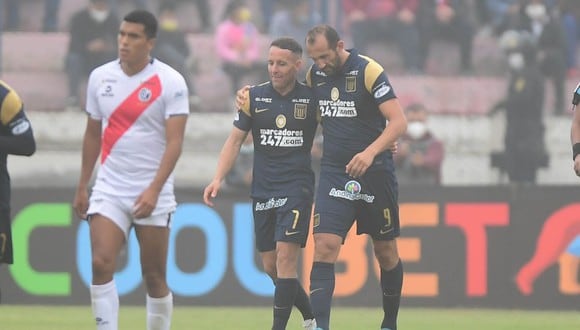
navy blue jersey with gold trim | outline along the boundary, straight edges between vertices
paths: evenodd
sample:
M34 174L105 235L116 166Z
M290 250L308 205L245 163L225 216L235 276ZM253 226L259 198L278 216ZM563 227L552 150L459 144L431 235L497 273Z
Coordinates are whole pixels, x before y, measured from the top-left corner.
M352 49L348 58L342 68L334 75L328 76L313 64L307 74L307 83L313 88L321 116L321 122L324 133L322 167L328 169L335 168L342 171L355 154L359 153L376 140L386 127L386 121L378 106L385 101L397 97L381 65L370 58L359 54L356 50ZM384 168L388 161L392 163L392 154L388 150L376 156L373 164L369 170L379 167Z
M9 210L10 200L10 179L7 168L7 154L26 155L31 155L35 150L35 144L31 126L23 110L23 105L20 98L13 89L4 82L0 80L0 211Z
M318 121L315 102L310 88L297 82L294 89L288 95L282 96L268 82L263 84L250 88L248 100L239 111L233 125L245 131L251 131L254 145L254 161L252 190L251 194L252 198L268 199L273 197L313 195L314 183L314 175L311 165L311 150Z

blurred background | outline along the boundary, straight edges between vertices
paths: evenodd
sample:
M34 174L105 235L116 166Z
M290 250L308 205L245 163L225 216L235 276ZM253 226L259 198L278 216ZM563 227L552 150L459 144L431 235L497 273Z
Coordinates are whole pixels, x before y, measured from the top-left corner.
M14 185L38 185L48 180L59 179L49 184L73 185L78 169L80 143L84 126L82 105L86 78L90 69L114 55L92 57L83 50L94 39L112 37L114 48L115 24L129 11L137 7L147 8L160 16L162 28L156 55L183 72L190 82L192 111L184 157L176 173L181 185L205 184L212 174L219 150L231 125L233 91L243 84L265 80L267 47L274 36L291 35L302 40L303 34L313 23L326 22L336 27L349 47L356 46L383 65L404 107L420 102L429 114L428 128L444 147L444 156L441 160L439 182L443 185L489 185L509 183L508 171L493 160L493 155L505 150L506 111L496 111L509 96L510 81L513 77L509 64L509 46L500 46L500 39L507 30L527 31L533 39L537 65L544 80L543 97L523 96L540 107L540 112L525 108L519 117L532 117L538 124L529 134L537 138L533 145L546 157L537 167L534 184L575 184L570 158L569 131L571 115L571 92L580 77L577 67L578 15L580 4L576 1L467 0L461 1L382 1L403 4L378 10L369 5L372 1L289 0L248 0L243 3L249 11L242 11L243 19L256 28L248 36L259 50L254 61L263 64L263 70L243 70L232 78L231 69L220 43L218 29L227 18L228 0L0 0L1 27L0 77L14 87L25 101L26 110L33 122L39 145L36 161L12 157L10 167ZM90 13L81 22L89 25L93 32L80 31L75 15L88 9L106 14L105 28L98 28L100 22L90 23ZM187 46L161 53L167 43L179 42L172 32L183 32ZM545 6L533 20L526 8L537 3ZM448 3L449 10L440 10L440 3Z
M408 228L401 254L409 262L406 271L436 271L411 277L404 292L419 304L429 305L433 297L444 297L447 305L577 309L580 289L578 274L580 237L578 230L577 179L572 169L570 135L572 91L580 79L578 44L580 36L580 1L552 0L334 0L0 0L0 78L15 88L24 101L39 147L33 158L8 157L14 191L13 207L15 230L29 230L15 239L15 252L30 244L30 263L38 269L60 270L59 265L72 271L73 294L66 290L44 294L29 286L50 287L20 266L12 266L5 295L8 302L86 302L87 266L79 255L86 255L86 246L77 242L77 250L69 248L77 236L86 235L86 227L71 220L70 202L79 171L81 143L85 125L84 96L88 74L93 67L115 58L116 32L121 18L134 8L146 8L158 15L160 28L155 55L183 73L189 84L191 109L184 151L175 172L179 196L187 205L176 219L184 220L182 228L202 228L198 231L172 236L172 245L183 249L171 262L181 265L169 276L178 297L205 297L199 304L244 304L248 291L254 302L268 305L271 285L265 277L228 268L227 275L198 292L182 281L195 280L206 284L208 279L178 277L207 268L215 254L204 256L204 248L196 250L194 262L186 252L194 244L223 244L231 259L240 260L239 250L229 249L229 237L251 236L250 224L240 231L235 220L251 221L247 199L248 169L251 165L251 146L244 149L237 177L227 178L231 191L215 214L200 203L201 190L213 176L219 152L232 125L235 89L265 80L267 47L273 38L287 34L303 42L305 33L314 23L329 23L338 29L348 48L355 47L382 64L409 119L409 128L395 158L402 200L402 220ZM226 21L244 25L243 48L253 50L249 62L237 63L228 56ZM124 294L132 294L132 302L140 303L138 270L134 266L125 274ZM340 293L347 297L357 294L354 304L367 304L375 283ZM42 227L43 216L51 216L55 226L65 226L66 237L48 229L32 232L35 223ZM55 254L69 261L48 265L50 251L42 249L45 237L53 238ZM545 272L539 291L545 299L528 300L533 282ZM235 300L224 299L233 285L240 293ZM321 151L316 147L313 153L315 167ZM422 238L425 248L410 236Z

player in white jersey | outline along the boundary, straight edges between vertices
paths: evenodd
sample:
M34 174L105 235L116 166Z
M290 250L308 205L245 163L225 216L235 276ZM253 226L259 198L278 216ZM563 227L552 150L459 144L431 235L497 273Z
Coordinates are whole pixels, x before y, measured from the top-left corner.
M81 172L73 206L79 218L89 219L92 256L92 284L90 289L93 312L98 330L117 329L119 300L113 278L118 254L126 242L130 229L134 227L139 242L141 265L147 291L147 329L170 329L173 299L166 282L166 266L170 220L176 206L173 188L173 170L181 153L186 122L189 111L187 86L183 77L167 65L151 58L150 53L154 46L157 29L157 20L150 12L137 9L123 18L118 35L119 58L95 69L90 76L87 91L87 107L88 117L83 144ZM97 159L100 165L96 181L89 199L88 186Z

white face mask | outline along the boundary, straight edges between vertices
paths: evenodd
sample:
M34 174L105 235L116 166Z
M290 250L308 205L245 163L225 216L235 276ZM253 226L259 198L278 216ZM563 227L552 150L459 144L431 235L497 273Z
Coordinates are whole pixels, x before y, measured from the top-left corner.
M425 123L420 121L413 121L408 124L406 133L413 139L417 140L418 139L422 138L427 132L427 127Z
M546 17L547 13L546 7L542 4L530 4L525 8L525 12L528 17L532 20L537 21L542 20Z
M103 23L107 18L109 16L109 12L106 10L102 10L90 9L89 12L92 19L99 23Z
M522 53L513 53L509 55L508 59L508 63L510 68L517 71L521 70L524 66L525 65L525 61L524 57Z

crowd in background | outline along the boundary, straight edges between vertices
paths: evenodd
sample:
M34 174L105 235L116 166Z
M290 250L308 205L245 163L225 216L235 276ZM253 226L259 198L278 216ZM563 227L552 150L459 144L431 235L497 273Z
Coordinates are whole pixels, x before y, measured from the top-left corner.
M69 17L66 25L58 21L62 0L34 0L42 3L44 7L42 32L69 32L69 45L64 67L69 80L67 106L79 108L83 101L86 79L93 68L115 57L117 26L123 14L121 7L147 8L158 16L160 26L156 49L153 55L177 69L186 78L190 93L190 102L193 107L203 101L196 91L196 65L204 65L196 61L196 48L186 41L189 34L213 35L215 51L222 71L229 81L229 87L224 86L230 98L245 81L266 81L268 77L258 37L289 36L301 41L313 25L326 22L335 26L352 46L373 57L385 47L397 49L401 59L403 75L429 75L437 61L429 56L433 40L445 39L456 46L459 54L456 75L473 76L479 74L474 68L474 38L483 34L497 42L497 47L502 49L509 74L505 75L509 87L504 104L509 119L509 107L518 96L518 81L538 77L534 73L516 74L519 52L501 43L502 37L514 31L527 36L532 46L521 59L527 68L536 67L540 78L534 84L553 89L554 104L545 104L547 114L566 115L567 96L564 84L568 78L577 79L580 75L577 65L577 50L580 37L580 1L565 0L342 0L335 2L324 0L223 0L220 7L214 2L204 0L86 0L86 6ZM422 178L431 183L439 183L444 148L435 142L435 153L431 148L432 134L427 132L414 138L415 131L409 130L396 161L403 171L409 171L409 178ZM21 18L28 13L21 11L22 0L0 0L3 31L19 31ZM406 104L409 108L407 113L416 123L412 127L426 126L429 109L421 104ZM194 26L178 13L184 5L193 5L198 14ZM543 139L542 110L532 114L540 128L536 137ZM426 149L431 150L429 156L410 156ZM246 174L240 174L241 180L231 178L233 183L247 181ZM506 150L513 147L508 141L506 133ZM543 100L543 92L533 94ZM425 171L424 175L416 175L417 171ZM519 129L507 128L513 133ZM392 68L386 67L387 74Z

